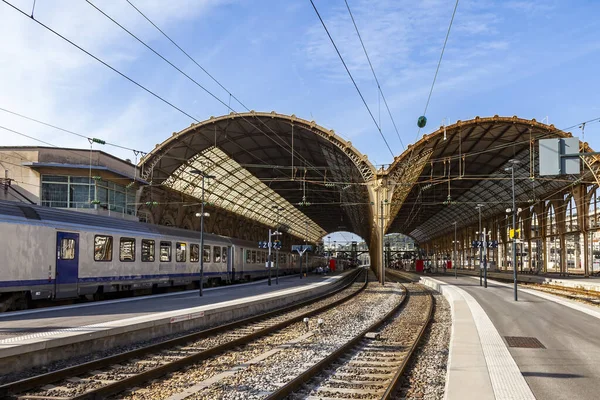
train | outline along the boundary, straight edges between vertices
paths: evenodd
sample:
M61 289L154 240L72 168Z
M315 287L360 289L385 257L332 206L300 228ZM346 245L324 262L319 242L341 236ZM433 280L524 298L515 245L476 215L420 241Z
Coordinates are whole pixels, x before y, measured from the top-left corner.
M268 251L259 249L257 243L208 233L204 234L204 248L200 251L200 233L194 231L87 213L0 200L0 312L25 309L39 300L89 299L96 300L119 295L158 293L173 287L197 288L200 281L200 252L203 257L203 284L209 285L252 280L268 276L267 259ZM280 275L300 273L300 262L298 254L283 250L273 251L273 266L277 265ZM327 263L322 256L308 254L308 271Z

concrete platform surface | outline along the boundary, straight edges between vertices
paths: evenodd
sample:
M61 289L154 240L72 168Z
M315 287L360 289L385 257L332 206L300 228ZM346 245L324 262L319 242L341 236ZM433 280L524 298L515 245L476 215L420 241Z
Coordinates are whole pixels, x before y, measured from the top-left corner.
M570 399L598 399L600 390L600 314L586 308L580 310L570 305L565 299L545 293L539 294L521 290L518 303L514 301L511 285L488 281L488 289L480 287L478 280L468 277L436 277L422 279L431 286L437 284L449 299L453 308L453 331L450 354L446 398L451 399L477 399L481 398L510 399L528 398L527 387L534 398L555 400ZM545 348L509 347L507 337L524 337L537 339ZM471 316L466 312L463 302L469 307ZM473 332L473 324L476 328L477 336ZM524 379L526 389L519 380ZM482 354L486 364L482 363Z
M214 306L221 306L223 302L236 301L245 301L249 298L260 295L277 296L288 293L288 290L308 290L313 287L339 279L340 275L318 276L310 276L302 280L297 276L280 278L280 285L275 285L274 278L269 288L266 281L260 281L244 284L205 289L201 298L196 290L148 296L133 297L124 299L94 302L72 305L37 309L0 314L0 343L6 343L6 339L12 337L30 335L37 333L67 329L102 323L128 319L140 316L150 316L165 313L170 316L178 316L182 311L198 307L205 309Z
M298 275L280 278L279 285L268 286L266 281L205 290L203 297L199 297L198 291L189 291L162 295L138 297L118 300L0 314L0 373L6 372L2 365L11 370L34 366L96 350L103 350L120 345L195 328L201 328L292 304L308 297L326 292L331 285L339 282L353 271L346 271L332 276L312 275L301 279ZM8 368L11 362L15 368Z

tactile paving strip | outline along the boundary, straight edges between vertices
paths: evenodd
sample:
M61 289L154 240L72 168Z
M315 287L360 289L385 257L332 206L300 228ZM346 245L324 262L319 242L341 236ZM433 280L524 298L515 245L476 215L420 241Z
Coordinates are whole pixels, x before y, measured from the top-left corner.
M543 349L547 348L536 338L532 337L506 336L505 335L505 339L509 347L518 348L538 348Z

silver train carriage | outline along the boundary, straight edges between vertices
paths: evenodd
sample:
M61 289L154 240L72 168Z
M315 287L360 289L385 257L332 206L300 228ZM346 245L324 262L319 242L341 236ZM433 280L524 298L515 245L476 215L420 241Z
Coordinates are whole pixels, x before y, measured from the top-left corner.
M100 299L110 293L160 291L167 287L182 286L195 287L199 285L200 261L199 232L71 211L4 201L0 201L0 311L26 309L31 300L76 298L81 297ZM202 253L204 264L204 282L217 283L256 279L267 275L267 251L257 249L257 243L204 233L204 248ZM278 250L278 267L281 275L299 272L299 255ZM322 262L322 258L310 255L308 262L310 271Z

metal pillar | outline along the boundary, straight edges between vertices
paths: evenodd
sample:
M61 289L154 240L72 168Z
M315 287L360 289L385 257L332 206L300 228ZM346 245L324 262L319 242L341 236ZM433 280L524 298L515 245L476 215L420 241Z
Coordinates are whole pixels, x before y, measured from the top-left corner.
M199 292L199 296L203 296L203 288L204 252L204 237L203 233L204 217L204 175L202 175L201 206L201 212L200 219L201 217L200 230L200 273Z
M385 279L384 256L384 204L382 199L381 202L380 214L381 228L381 257L380 261L381 265L381 285L384 286L385 284Z
M510 160L514 163L511 167L512 192L512 226L515 233L516 233L516 211L515 195L514 172L514 168L515 160ZM513 236L512 247L513 269L514 291L514 300L518 302L517 285L517 279L516 256L516 240Z
M478 209L479 220L479 224L478 239L481 240L482 233L481 222L481 209L483 205L482 204L478 204L476 208ZM482 271L481 266L483 261L482 256L483 256L482 251L482 249L478 249L479 253L479 268L480 286L482 286Z
M455 274L455 279L457 279L457 272L458 266L456 261L456 257L457 249L456 251L457 241L457 223L455 220L454 225L454 242L453 262L453 266Z

